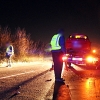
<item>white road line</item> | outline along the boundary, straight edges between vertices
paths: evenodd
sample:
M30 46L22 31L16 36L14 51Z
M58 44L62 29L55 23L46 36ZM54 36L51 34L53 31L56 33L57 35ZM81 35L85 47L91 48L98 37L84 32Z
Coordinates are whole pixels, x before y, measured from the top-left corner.
M16 76L18 76L30 73L35 72L33 71L28 71L30 72L26 72L17 74L4 77L1 77L0 79L4 79L9 78Z
M78 70L76 71L81 71L84 70L80 67L77 66L79 65L72 64L72 66L76 69Z
M25 74L31 73L35 71L29 71L29 72L19 73L20 74L10 75L10 76L1 77L0 79L12 78L11 77L20 76L20 75L24 75ZM42 65L42 68L43 66L48 65L44 63L44 64ZM50 65L50 64L49 64ZM36 70L35 70L36 71Z

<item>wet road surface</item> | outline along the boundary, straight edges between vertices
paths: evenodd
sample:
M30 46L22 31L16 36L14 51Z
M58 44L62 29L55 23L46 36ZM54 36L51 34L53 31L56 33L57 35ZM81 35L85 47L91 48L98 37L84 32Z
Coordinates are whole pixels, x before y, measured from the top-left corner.
M72 66L68 71L66 70L63 71L62 75L65 80L65 82L55 82L54 78L54 74L53 70L51 71L48 70L50 69L52 64L51 61L41 61L39 62L29 63L25 63L15 64L10 68L8 68L0 66L0 100L100 100L100 68L99 66L97 70L94 66L84 66L82 65L78 66L73 64Z
M98 66L97 70L95 66L91 66L79 65L80 66L76 65L73 64L71 68L70 67L69 71L65 71L64 73L64 77L66 80L65 84L68 84L69 85L71 100L100 100L100 67Z

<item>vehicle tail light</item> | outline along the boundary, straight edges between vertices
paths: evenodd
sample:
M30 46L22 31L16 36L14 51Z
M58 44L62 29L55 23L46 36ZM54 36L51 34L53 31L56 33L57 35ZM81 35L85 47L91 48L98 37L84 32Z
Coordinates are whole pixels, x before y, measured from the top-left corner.
M93 57L92 56L88 56L87 58L87 62L91 62L89 63L93 62Z
M87 62L91 63L97 61L98 61L98 59L92 56L88 56L87 58Z
M63 61L67 60L67 58L68 57L64 56L62 58Z

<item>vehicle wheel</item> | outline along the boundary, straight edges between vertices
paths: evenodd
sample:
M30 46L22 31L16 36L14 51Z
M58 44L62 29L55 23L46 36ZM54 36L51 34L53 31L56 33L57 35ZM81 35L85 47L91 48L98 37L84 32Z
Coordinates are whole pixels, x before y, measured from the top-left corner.
M68 64L68 67L72 67L70 62L66 63Z

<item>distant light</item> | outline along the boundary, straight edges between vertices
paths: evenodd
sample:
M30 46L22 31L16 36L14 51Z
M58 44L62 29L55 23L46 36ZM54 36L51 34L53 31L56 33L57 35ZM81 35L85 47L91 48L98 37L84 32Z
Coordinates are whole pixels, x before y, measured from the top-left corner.
M91 51L94 53L96 53L96 50Z

